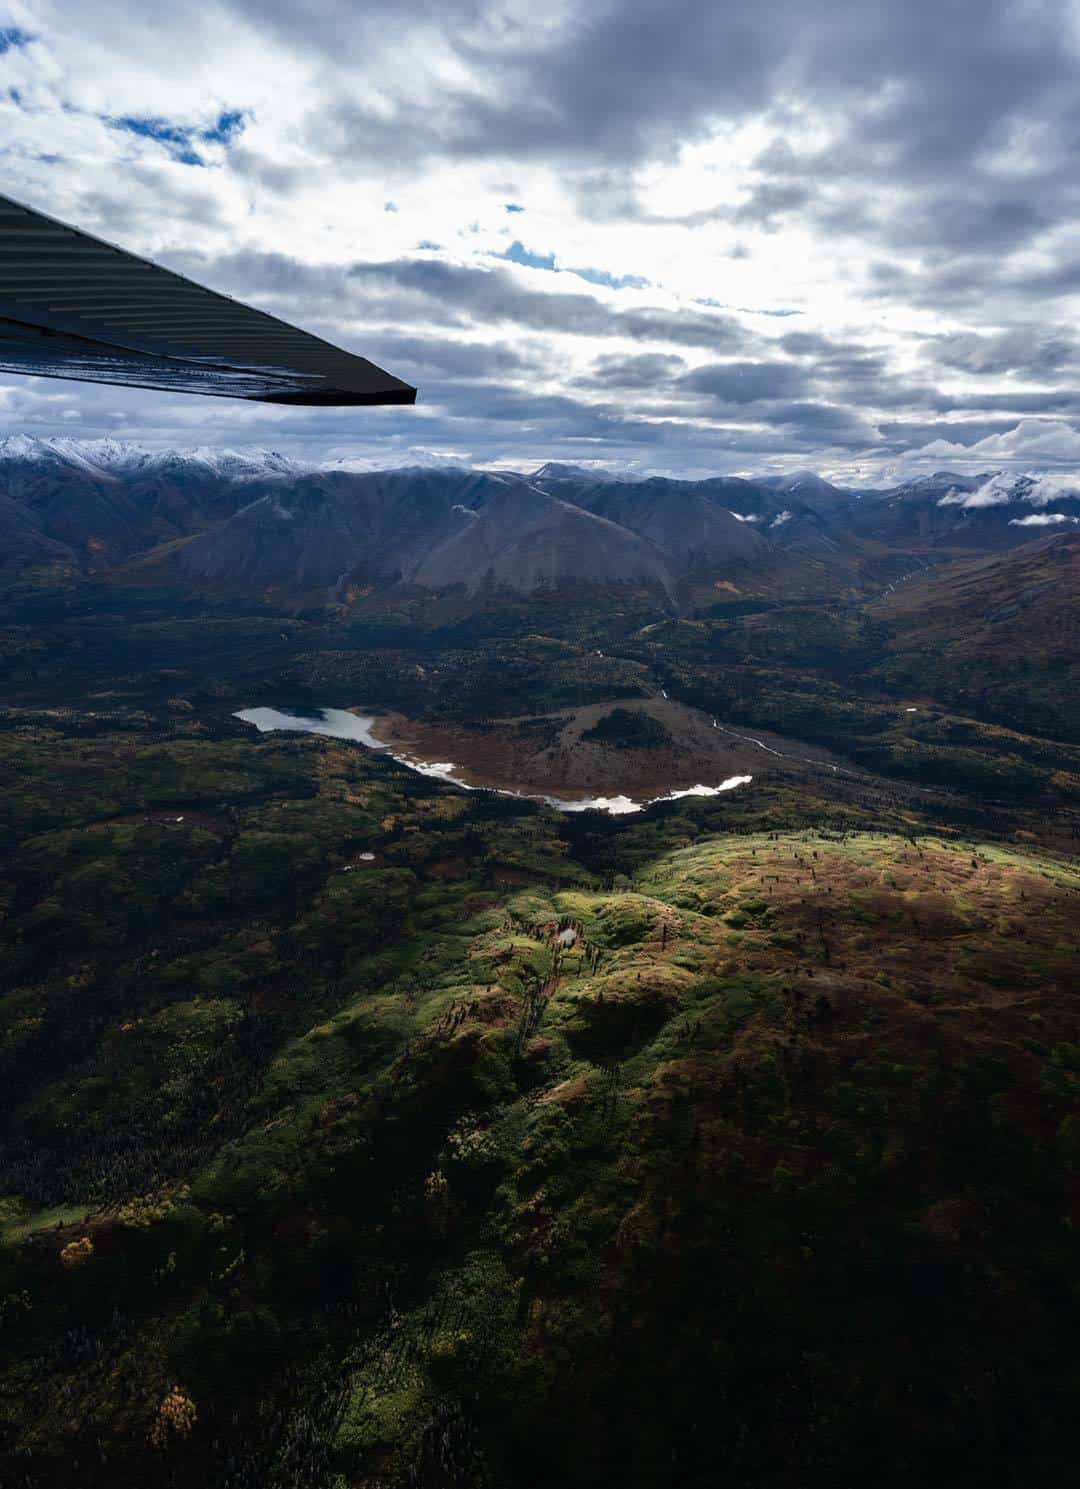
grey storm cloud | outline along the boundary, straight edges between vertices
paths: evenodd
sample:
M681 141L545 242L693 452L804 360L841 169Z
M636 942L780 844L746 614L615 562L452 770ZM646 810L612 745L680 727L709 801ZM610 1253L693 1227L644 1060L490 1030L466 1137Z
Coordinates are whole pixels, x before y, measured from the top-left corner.
M820 7L784 0L765 6L705 6L698 0L628 0L577 9L563 26L507 28L476 0L448 0L446 7L404 3L388 24L403 30L440 16L446 51L483 70L484 90L447 89L428 110L395 113L351 93L328 100L311 120L312 138L330 139L337 150L390 151L394 159L534 158L589 176L578 202L585 213L594 199L600 214L653 215L626 182L628 165L667 157L719 124L761 115L772 122L774 142L758 156L745 202L702 204L691 213L700 222L713 213L764 226L793 215L831 233L859 231L886 253L926 252L929 273L948 268L947 256L962 248L984 261L1029 243L1075 213L1078 198L1072 161L1080 136L1077 57L1063 41L1067 10L1064 0L956 0L944 6L934 0L834 0ZM326 2L315 9L258 5L259 15L301 47L340 55L345 6ZM1011 126L1027 127L1044 125L1058 149L1019 183L986 163L1007 142ZM839 138L821 149L802 149L798 116L784 120L788 100L802 101L844 121ZM909 193L901 211L891 209L896 191ZM363 28L352 29L355 46L364 42Z
M463 382L490 381L541 370L545 362L539 351L528 351L522 346L488 340L469 342L440 337L412 336L381 330L364 336L366 354L381 365L394 365L407 380L452 379Z
M593 386L615 389L645 389L654 391L673 381L686 365L679 355L659 353L642 353L631 357L606 355L595 358L588 376L578 380L581 386Z
M968 445L974 444L993 435L1011 433L1016 427L1017 419L968 418L970 419L926 421L882 421L877 425L882 437L898 448L918 448L937 440Z
M712 312L648 307L619 310L587 293L559 293L535 289L501 267L474 267L431 258L359 263L344 267L303 264L282 254L246 252L214 258L175 252L168 256L168 266L232 292L255 298L272 309L278 303L302 307L308 313L325 314L340 325L343 317L358 315L368 323L394 319L452 327L513 325L540 332L675 343L709 350L737 350L747 336L737 319Z
M625 163L675 149L719 119L744 117L774 106L777 97L821 99L852 112L852 154L858 146L866 169L899 171L925 181L941 179L952 163L973 159L1010 116L1024 110L1055 111L1070 119L1077 64L1062 43L1063 4L1039 0L1011 5L1000 0L907 0L833 0L818 6L787 0L760 6L705 6L698 0L626 0L571 9L564 21L542 26L510 23L507 10L479 0L402 0L389 12L355 7L346 0L319 0L299 8L283 0L232 0L231 9L277 34L300 52L319 55L342 68L378 51L379 44L425 30L430 44L482 70L488 86L480 92L449 85L429 114L411 117L403 146L427 155L435 147L453 154L526 155ZM354 97L320 105L321 127L360 130L399 125L383 103Z
M730 221L738 225L751 224L770 229L778 219L787 216L806 206L813 196L810 187L797 182L768 181L754 187L748 200L730 212Z
M873 443L876 431L856 411L836 405L805 400L770 405L768 412L768 423L794 431L803 442L812 446L839 445L854 449Z
M940 407L985 412L1004 412L1020 415L1034 414L1080 416L1080 389L1060 389L1046 392L1006 392L996 393L980 392L963 397L958 395L952 398L942 395L938 401Z
M813 358L819 361L830 360L846 357L858 357L865 354L865 350L855 342L837 342L822 333L815 332L793 331L785 334L779 338L779 344L785 352L792 356Z
M832 401L848 403L859 409L874 407L881 409L914 408L944 412L954 406L954 400L934 385L897 376L891 369L888 356L883 352L848 341L838 342L818 333L793 332L781 337L779 344L787 352L798 359L812 373L817 386L828 393Z
M993 334L981 334L976 332L956 333L934 338L924 346L924 354L943 367L979 374L1002 374L1018 372L1039 377L1053 374L1076 356L1076 344L1064 334L1034 331L1030 328L1021 328Z
M665 341L694 347L736 349L746 338L737 319L709 312L694 312L654 307L618 310L588 294L546 292L529 287L503 268L477 268L430 259L356 265L347 272L358 285L392 289L421 297L434 305L453 306L455 314L492 324L513 323L537 330L589 336L618 336L636 340Z
M793 396L805 391L809 385L807 374L795 363L779 361L734 361L704 365L687 374L681 381L681 386L691 392L702 394L728 404L750 403Z

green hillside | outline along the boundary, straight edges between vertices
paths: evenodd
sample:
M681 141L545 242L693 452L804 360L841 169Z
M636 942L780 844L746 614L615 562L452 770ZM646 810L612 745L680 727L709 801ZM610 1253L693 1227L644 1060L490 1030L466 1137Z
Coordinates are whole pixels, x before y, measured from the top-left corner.
M6 1120L0 1397L5 1461L27 1485L95 1484L400 1486L830 1484L854 1481L999 1484L1003 1454L1037 1479L1056 1471L1072 1438L1080 1059L1071 979L1080 876L1018 820L979 842L892 791L838 782L672 804L631 822L573 818L485 793L463 795L333 740L246 735L239 725L118 712L7 714L0 743L9 846L3 883L8 991L0 1006Z

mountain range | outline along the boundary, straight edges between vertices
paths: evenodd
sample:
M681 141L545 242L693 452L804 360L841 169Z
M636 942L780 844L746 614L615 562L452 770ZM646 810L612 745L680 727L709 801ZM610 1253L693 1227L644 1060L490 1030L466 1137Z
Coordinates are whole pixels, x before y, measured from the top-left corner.
M1055 477L938 473L883 490L850 490L807 471L753 478L633 478L553 461L529 472L433 465L358 471L346 461L306 462L276 452L199 449L154 451L118 440L37 439L18 434L0 442L0 570L56 566L88 574L112 573L126 582L201 586L329 599L402 589L475 598L637 585L691 608L717 585L801 593L856 593L894 581L910 565L1000 551L1080 524L1080 488Z

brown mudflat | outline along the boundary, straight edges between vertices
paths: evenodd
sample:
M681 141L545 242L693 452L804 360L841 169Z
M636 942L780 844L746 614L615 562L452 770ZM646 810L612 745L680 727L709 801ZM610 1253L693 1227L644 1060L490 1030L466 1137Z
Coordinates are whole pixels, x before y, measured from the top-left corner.
M824 751L757 730L725 732L731 727L679 702L660 697L617 700L539 715L465 723L427 724L393 712L376 718L372 732L395 751L424 761L453 763L456 775L470 784L578 799L599 795L626 795L633 799L651 798L696 785L714 786L735 775L760 775L778 768L804 770L831 769L831 761ZM586 737L616 710L645 715L661 727L654 733L658 741L645 748Z

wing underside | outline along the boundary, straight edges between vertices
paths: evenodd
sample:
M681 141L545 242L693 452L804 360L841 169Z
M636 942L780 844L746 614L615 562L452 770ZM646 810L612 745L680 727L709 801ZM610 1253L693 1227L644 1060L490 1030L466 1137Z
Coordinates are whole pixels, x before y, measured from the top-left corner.
M303 330L0 196L0 372L74 379L265 402L311 406L413 404L417 391L363 357L344 351Z

